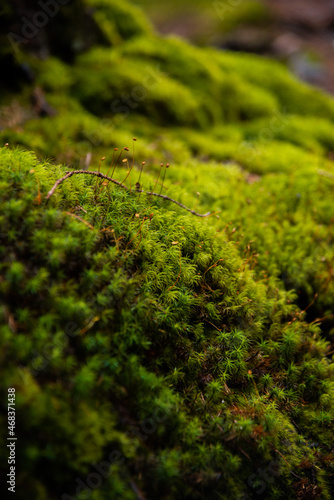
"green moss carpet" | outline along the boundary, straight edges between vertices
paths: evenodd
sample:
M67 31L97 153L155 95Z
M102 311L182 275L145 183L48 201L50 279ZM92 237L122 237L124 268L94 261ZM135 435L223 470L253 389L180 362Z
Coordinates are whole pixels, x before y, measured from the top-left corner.
M7 437L7 390L13 386L16 393L16 498L41 500L260 499L330 499L334 497L333 438L334 394L333 345L334 99L296 80L282 65L263 58L194 47L177 38L158 36L137 6L118 0L78 0L62 4L30 38L21 16L36 22L36 8L26 1L20 15L11 1L3 2L0 58L5 71L0 86L0 290L1 436ZM2 477L8 474L8 449L0 447Z

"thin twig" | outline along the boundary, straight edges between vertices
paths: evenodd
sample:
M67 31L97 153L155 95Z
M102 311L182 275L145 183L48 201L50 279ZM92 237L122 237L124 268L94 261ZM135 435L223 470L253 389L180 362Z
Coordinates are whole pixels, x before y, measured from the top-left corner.
M77 170L68 172L65 176L57 180L54 185L48 193L45 200L49 200L54 193L58 186L67 179L77 174L84 174L93 175L102 178L119 186L129 191L127 187L120 182L99 172L94 171L82 170ZM177 201L165 195L159 193L149 192L141 190L136 191L142 193L152 196L156 196L172 202L176 204L182 208L199 217L206 217L211 215L211 211L205 214L200 214L189 208Z

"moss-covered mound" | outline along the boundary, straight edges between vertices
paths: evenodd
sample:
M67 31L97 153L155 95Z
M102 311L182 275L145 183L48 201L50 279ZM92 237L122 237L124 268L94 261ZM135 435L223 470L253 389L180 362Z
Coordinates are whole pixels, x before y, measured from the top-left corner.
M0 150L0 265L1 405L6 401L8 386L16 389L17 435L17 498L77 500L214 498L243 500L255 498L328 499L334 497L333 460L333 399L334 207L333 198L334 100L295 79L279 64L253 56L195 48L178 39L157 37L138 8L119 0L78 0L59 6L59 10L34 36L26 37L22 17L34 22L36 12L29 1L4 2L0 58L5 75L1 82L0 142L10 144ZM84 170L63 181L48 200L47 194L55 182L77 167ZM197 217L175 204L174 200L201 214L212 213L207 217ZM117 180L118 184L86 172L98 170ZM8 472L6 447L1 450L4 478ZM2 435L6 436L7 414L1 417ZM148 195L141 190L163 195Z
M2 393L9 387L16 387L18 498L76 498L75 492L88 487L93 499L138 498L138 489L148 498L248 498L263 493L263 498L294 498L304 488L329 499L331 488L330 452L332 444L333 368L326 356L330 345L321 338L319 326L307 324L293 302L295 293L280 291L274 278L256 278L224 234L215 238L205 219L200 221L163 201L116 186L108 186L95 177L79 175L64 182L47 202L44 195L64 173L64 167L40 163L30 153L1 149L1 295ZM6 462L6 448L2 448L2 463Z

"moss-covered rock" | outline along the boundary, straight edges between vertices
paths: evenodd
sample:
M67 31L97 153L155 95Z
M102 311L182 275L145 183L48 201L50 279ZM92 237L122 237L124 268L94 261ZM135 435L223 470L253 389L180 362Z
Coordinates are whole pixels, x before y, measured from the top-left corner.
M200 222L166 202L120 188L103 185L100 180L83 174L64 182L48 202L44 196L65 168L39 162L29 153L1 149L1 331L3 377L1 383L4 398L7 387L16 387L17 425L21 439L17 452L17 489L19 498L73 498L81 480L92 490L92 498L135 498L138 487L150 498L157 498L163 488L165 498L246 498L261 488L269 498L295 498L298 478L325 498L330 498L330 470L326 460L331 447L331 414L333 406L333 369L326 355L330 345L321 339L319 326L306 324L293 302L294 293L281 290L272 274L255 278L247 256L242 260L227 234L215 239L206 221ZM102 461L110 463L115 460L110 470L91 479ZM258 471L268 469L265 482ZM318 483L308 474L312 469Z
M80 488L96 500L147 498L331 498L334 494L332 445L333 395L333 181L333 137L334 103L330 97L297 81L279 64L253 56L195 48L178 39L157 37L134 5L116 0L79 0L66 6L31 40L14 51L8 39L0 57L7 73L1 84L0 140L10 145L0 150L0 331L3 403L9 386L16 388L17 422L21 441L17 448L17 494L19 498L81 500ZM137 192L136 183L146 191L156 191L210 217L198 218L164 198ZM68 171L79 167L87 170L62 182L47 202L46 195L54 183ZM5 2L5 18L11 30L20 29L12 2ZM98 169L125 184L123 188L86 172ZM7 464L6 449L1 450L1 463ZM29 16L28 2L22 2L23 13ZM0 422L6 435L4 417Z

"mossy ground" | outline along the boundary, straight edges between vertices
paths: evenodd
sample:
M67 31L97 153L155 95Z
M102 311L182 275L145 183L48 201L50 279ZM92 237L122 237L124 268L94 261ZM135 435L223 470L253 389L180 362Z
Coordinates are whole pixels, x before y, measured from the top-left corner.
M85 483L100 462L114 462L98 488L91 487L91 499L143 498L332 498L334 493L332 444L333 396L333 184L334 102L328 96L295 80L282 66L259 57L195 48L176 38L159 38L129 3L109 1L76 2L51 29L63 29L65 39L74 37L71 16L79 16L92 27L90 41L78 30L68 58L60 47L49 46L50 56L45 62L32 55L33 50L2 56L13 72L26 63L36 79L31 83L21 78L21 88L10 90L3 81L0 141L10 143L0 151L0 268L2 392L13 385L17 392L17 424L19 431L17 494L19 498L76 498L77 478ZM112 176L125 183L128 189L102 183L101 179L81 173L63 182L48 202L45 194L66 171L83 167L108 173L110 162L121 152L127 163L120 160ZM171 202L134 191L142 161L146 161L140 181L144 189L160 192L210 217L198 219ZM36 88L49 107L44 113L28 101ZM136 136L133 170L132 138ZM2 450L2 463L6 463L6 450Z

